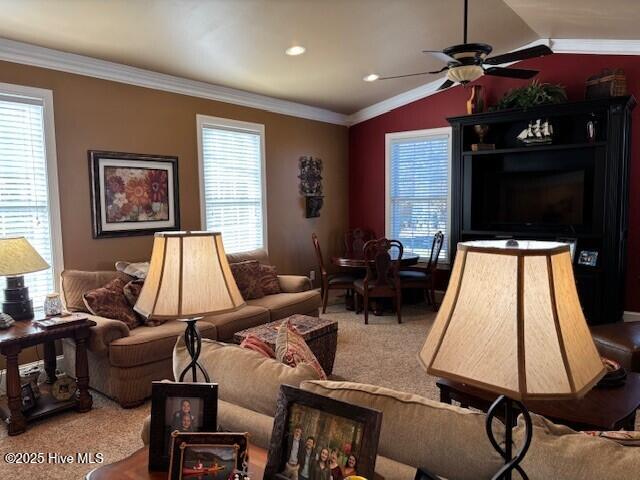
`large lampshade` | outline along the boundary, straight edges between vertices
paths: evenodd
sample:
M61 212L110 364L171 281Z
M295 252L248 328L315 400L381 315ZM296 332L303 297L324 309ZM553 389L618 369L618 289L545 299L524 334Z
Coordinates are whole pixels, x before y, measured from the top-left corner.
M231 272L224 250L221 234L217 232L162 232L155 235L149 271L138 300L134 308L139 314L152 319L182 319L198 317L234 310L243 305L244 301Z
M454 380L505 395L515 400L579 398L591 389L606 372L593 341L579 303L568 245L554 242L520 241L515 246L504 241L460 242L449 285L437 317L419 357L429 374Z
M0 276L17 276L47 269L49 265L24 237L14 237L12 238L0 238Z

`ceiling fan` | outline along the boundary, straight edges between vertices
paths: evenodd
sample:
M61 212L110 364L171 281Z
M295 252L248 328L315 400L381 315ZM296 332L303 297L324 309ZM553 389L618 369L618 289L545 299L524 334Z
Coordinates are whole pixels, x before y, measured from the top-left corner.
M446 66L439 70L393 76L381 77L371 76L365 77L366 80L375 79L384 80L429 74L436 74L447 71L447 79L437 90L445 89L457 83L464 84L474 81L484 75L488 75L521 79L530 79L539 72L535 70L501 67L495 66L527 59L552 54L553 52L550 48L544 45L539 45L492 57L488 57L492 50L492 46L482 43L467 43L468 0L464 0L464 25L463 44L451 46L441 51L426 50L422 52L433 56L446 63Z

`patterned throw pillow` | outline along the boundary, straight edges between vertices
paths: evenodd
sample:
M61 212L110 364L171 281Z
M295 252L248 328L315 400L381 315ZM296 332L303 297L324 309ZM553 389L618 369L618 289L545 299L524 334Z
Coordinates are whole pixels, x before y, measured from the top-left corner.
M275 266L269 265L260 264L260 268L261 276L260 281L262 290L264 295L269 295L281 293L281 291L276 269Z
M288 321L284 321L279 328L276 340L276 359L285 364L295 368L298 364L305 363L314 368L318 374L321 380L326 380L327 377L322 367L302 336L297 331L293 325Z
M131 329L136 328L139 324L139 319L125 297L124 290L126 283L123 279L117 278L100 288L86 292L83 296L83 300L87 309L91 314L111 319L119 320L125 323Z
M123 288L123 292L127 301L132 308L134 307L136 303L141 291L144 284L144 279L136 279L127 283Z
M240 346L244 348L258 352L266 357L275 359L276 357L275 353L271 347L271 346L266 343L260 339L256 335L250 334L245 337L245 339L241 342Z
M261 274L260 263L256 260L251 260L230 264L231 270L237 285L245 301L246 300L255 299L264 297L261 285Z

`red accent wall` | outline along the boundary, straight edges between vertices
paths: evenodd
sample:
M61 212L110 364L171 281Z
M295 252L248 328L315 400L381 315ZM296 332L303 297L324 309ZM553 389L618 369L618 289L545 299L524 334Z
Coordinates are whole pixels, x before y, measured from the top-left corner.
M351 127L349 133L349 216L351 228L358 227L368 228L380 235L384 234L385 172L385 133L448 126L447 117L466 114L466 101L471 91L459 86L446 91L427 97ZM517 67L538 69L540 73L536 78L542 82L558 83L565 86L570 100L576 101L584 98L584 81L604 68L623 68L626 73L629 92L640 100L640 56L581 55L575 54L555 54L550 56L520 62ZM629 235L625 310L640 311L640 257L638 253L640 246L640 105L633 112L630 182ZM485 87L485 99L488 105L492 105L509 89L525 85L529 81L506 79L495 77L483 77L477 82Z

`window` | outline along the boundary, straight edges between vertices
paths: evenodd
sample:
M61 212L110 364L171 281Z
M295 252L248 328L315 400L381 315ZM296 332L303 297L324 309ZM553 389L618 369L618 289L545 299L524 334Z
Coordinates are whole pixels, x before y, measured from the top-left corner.
M449 256L448 248L450 207L449 197L451 142L451 129L447 127L427 130L392 133L386 135L386 235L391 238L400 240L407 251L419 254L423 258L429 258L434 234L440 230L445 234L445 240L438 260L447 263Z
M0 237L24 236L52 267L47 270L26 275L25 282L28 287L35 309L41 309L47 294L57 290L57 280L63 268L55 146L55 136L53 124L53 99L51 91L0 83Z
M197 115L202 227L209 231L221 231L226 253L249 251L260 248L266 248L266 228L264 172L264 125Z

